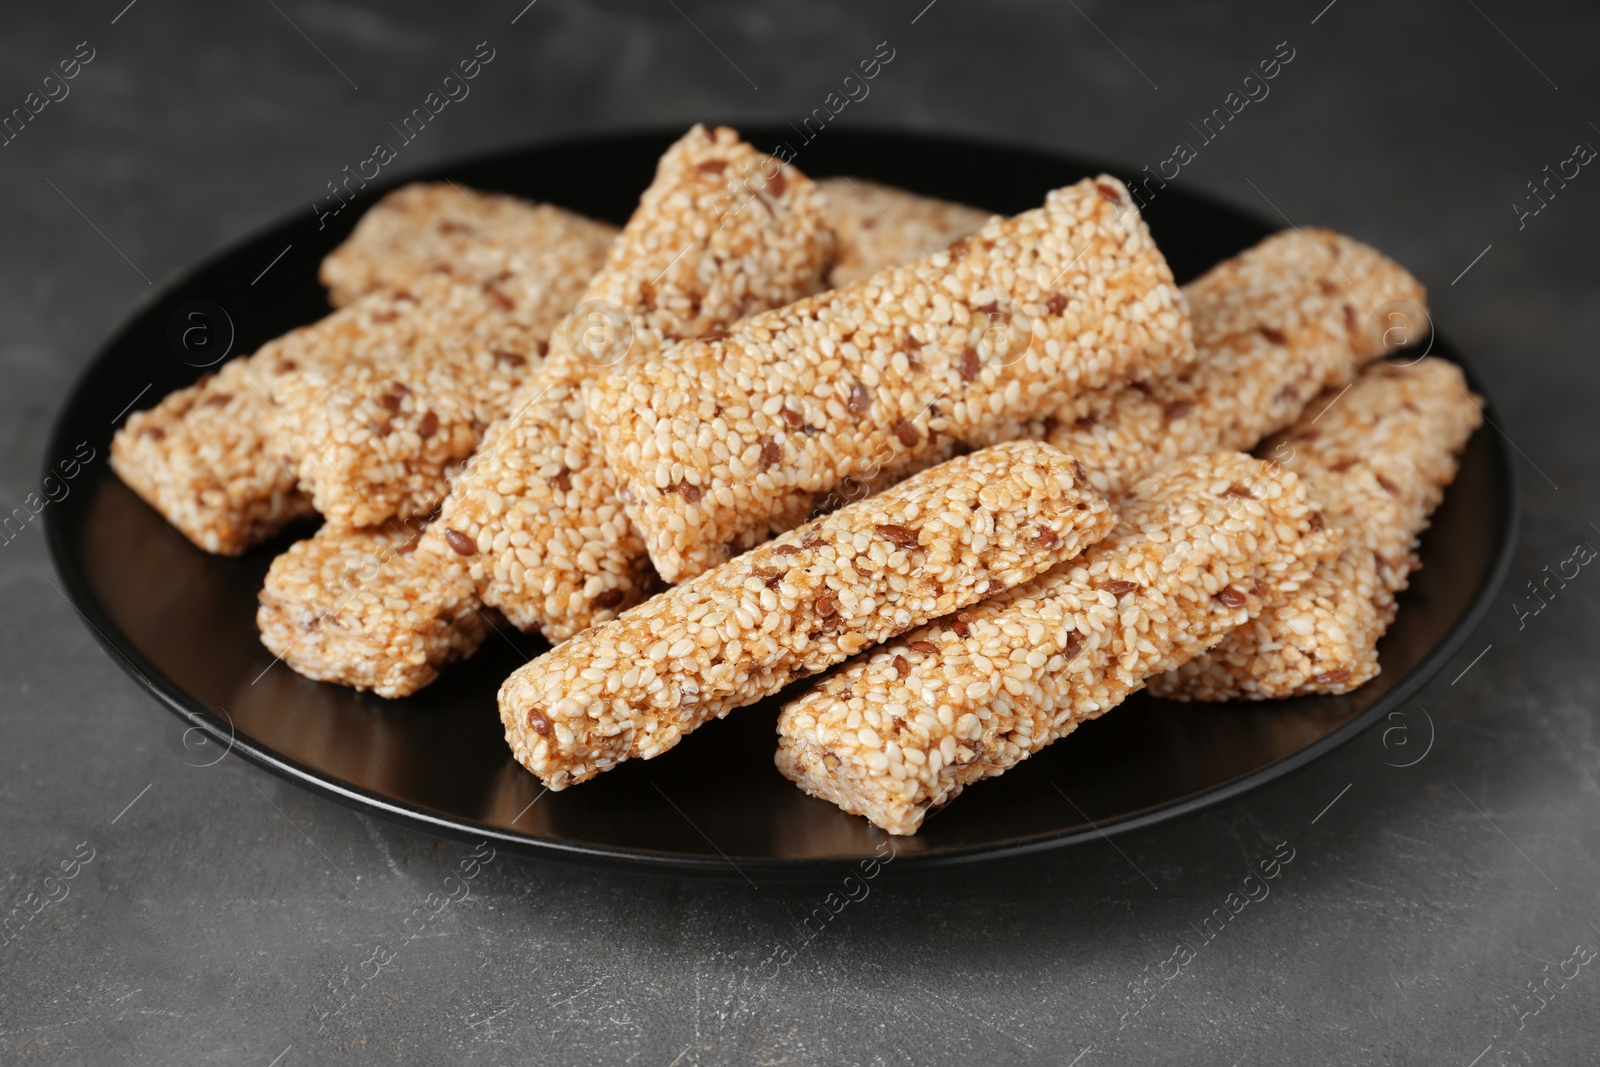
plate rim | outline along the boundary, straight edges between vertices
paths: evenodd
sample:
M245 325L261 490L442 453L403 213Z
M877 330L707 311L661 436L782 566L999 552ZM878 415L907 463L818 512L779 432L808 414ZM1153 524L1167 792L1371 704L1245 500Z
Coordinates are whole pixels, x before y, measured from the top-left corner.
M283 780L362 813L463 843L485 841L514 853L574 865L638 874L722 879L753 875L793 882L820 880L861 862L862 857L716 857L560 840L513 832L446 815L333 778L235 731L230 718L220 717L145 657L105 612L73 560L63 518L53 509L44 509L45 537L65 597L112 659L164 708L205 737L231 753ZM1288 756L1178 800L1118 816L1101 823L1008 842L954 847L932 852L896 852L897 863L880 869L900 874L1019 859L1154 828L1227 803L1289 775L1359 737L1433 679L1483 621L1513 562L1522 527L1522 483L1516 464L1497 432L1489 438L1491 472L1503 488L1495 551L1486 581L1442 639L1392 688L1354 718ZM222 246L139 302L84 365L54 415L44 455L44 473L52 475L54 458L63 454L69 416L81 409L98 373L144 317L152 313L167 294L183 289L247 246L304 224L298 212L286 213ZM532 141L453 158L402 174L363 193L363 209L391 190L416 181L443 180L454 172L504 162L530 152L570 149L589 143L679 136L668 127L632 127L599 133ZM889 127L862 127L836 133L860 141L882 136L1024 153L1118 175L1123 168L1029 143ZM1473 366L1436 332L1434 342L1443 343L1482 401L1487 424L1495 407ZM1188 195L1261 226L1257 215L1202 190ZM752 124L749 134L761 141L771 128ZM878 831L891 844L898 839Z

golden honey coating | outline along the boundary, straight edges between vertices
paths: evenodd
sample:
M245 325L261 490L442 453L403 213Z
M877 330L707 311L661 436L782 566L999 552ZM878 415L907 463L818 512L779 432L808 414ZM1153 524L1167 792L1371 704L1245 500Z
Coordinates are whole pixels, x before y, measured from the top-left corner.
M1088 488L1077 461L1040 442L1013 442L958 458L788 533L576 636L516 671L499 691L501 716L515 757L553 790L584 781L630 758L654 758L704 723L776 692L796 678L825 669L879 642L1029 579L1101 538L1115 521L1106 504Z
M1280 438L1262 447L1262 452L1300 476L1322 507L1328 523L1344 536L1341 553L1321 565L1306 587L1274 599L1263 613L1210 652L1151 682L1151 692L1167 698L1204 700L1265 699L1312 693L1346 693L1380 673L1376 645L1395 615L1395 597L1419 565L1415 545L1457 470L1459 453L1481 421L1479 405L1455 364L1427 357L1409 366L1377 364L1366 369L1342 398L1330 392L1311 405L1306 416Z
M817 180L828 200L832 225L838 244L837 258L829 276L829 286L837 288L863 280L885 268L910 263L948 248L951 243L976 233L993 215L969 206L918 194L862 178L838 177Z
M1246 449L1289 425L1323 388L1347 385L1362 363L1419 336L1426 297L1424 287L1402 268L1369 246L1327 230L1307 229L1280 232L1184 286L1194 332L1196 362L1176 374L1127 387L1098 391L1065 403L1043 437L1084 460L1098 489L1115 499L1132 483L1183 456L1219 450ZM1400 317L1407 329L1391 325L1385 309Z
M1105 176L1050 193L1045 206L990 225L946 252L747 320L726 338L685 344L596 384L589 414L661 577L681 581L764 539L782 516L800 513L851 477L902 476L938 459L952 441L969 444L995 422L1046 414L1061 404L1057 394L1153 375L1193 357L1188 322L1169 270L1122 185Z
M1136 485L1122 505L1115 529L1076 560L1062 563L1028 584L917 629L858 658L786 705L779 719L778 769L807 792L896 834L914 834L929 811L952 801L967 785L998 774L1119 704L1155 675L1210 647L1262 608L1263 598L1307 582L1317 561L1335 550L1336 539L1314 528L1315 508L1297 476L1238 453L1220 453L1183 459Z
M473 652L492 627L491 619L470 595L470 585L449 586L443 576L431 576L428 582L395 581L396 573L415 566L415 548L420 529L394 520L382 526L359 530L324 528L315 536L298 542L272 562L259 598L257 622L263 644L296 672L314 679L341 684L390 698L408 695L432 681L442 665Z
M466 566L486 603L498 607L513 624L559 641L642 600L657 583L645 547L623 509L617 481L605 463L586 417L584 383L662 352L678 340L719 330L754 312L790 302L818 290L834 249L823 200L808 177L747 145L731 129L696 127L663 155L655 179L572 318L559 332L547 366L525 385L513 415L493 427L421 547L447 566Z
M320 278L334 307L341 307L368 293L406 288L425 275L439 271L466 283L484 282L502 274L519 272L535 259L534 251L548 244L554 235L566 231L589 231L585 238L605 244L616 234L616 228L546 204L536 204L506 195L482 192L450 182L409 184L387 194L364 214L349 237L321 261Z

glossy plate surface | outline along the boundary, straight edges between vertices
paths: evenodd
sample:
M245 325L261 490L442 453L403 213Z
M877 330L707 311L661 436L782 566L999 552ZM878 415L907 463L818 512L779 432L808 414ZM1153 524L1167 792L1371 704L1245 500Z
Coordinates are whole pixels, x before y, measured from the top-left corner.
M202 373L172 354L168 326L183 305L199 299L226 311L238 354L328 311L315 268L381 190L376 187L321 228L309 208L214 259L172 287L122 329L91 364L59 417L47 460L52 466L86 442L96 451L65 499L47 508L48 538L66 590L116 660L179 717L270 772L360 809L429 831L545 856L731 876L809 877L874 853L888 835L796 790L772 768L778 700L735 712L658 760L632 763L564 793L548 794L509 757L494 704L499 681L544 644L513 632L489 638L480 654L413 698L394 702L303 679L273 660L258 640L253 619L260 580L287 537L236 559L208 556L192 546L114 477L105 461L112 431L130 405L143 409ZM1487 426L1476 435L1420 549L1424 561L1381 648L1382 676L1353 694L1262 704L1184 706L1140 696L997 780L976 785L911 838L897 840L896 872L1072 845L1160 822L1222 802L1321 756L1400 705L1459 648L1503 576L1515 538L1517 497L1514 472L1502 442ZM1009 214L1036 205L1048 190L1104 169L1066 157L942 138L829 131L806 146L789 130L751 130L750 140L771 149L787 138L808 174L868 177ZM620 223L627 218L673 132L548 145L455 164L421 176L548 201ZM1181 282L1250 245L1277 227L1171 187L1160 192L1145 214ZM1436 337L1433 354L1459 357Z

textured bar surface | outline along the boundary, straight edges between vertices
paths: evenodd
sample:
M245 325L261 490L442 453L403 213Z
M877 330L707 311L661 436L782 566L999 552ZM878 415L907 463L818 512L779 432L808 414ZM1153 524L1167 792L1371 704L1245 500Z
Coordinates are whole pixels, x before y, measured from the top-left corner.
M323 260L318 274L336 308L374 291L403 289L428 273L443 272L462 282L484 282L508 272L517 273L538 260L538 250L549 242L552 234L573 227L590 230L602 242L617 232L610 224L586 219L560 208L446 183L413 183L387 194L364 214L350 236Z
M581 782L630 758L653 758L714 717L776 692L793 679L825 669L883 640L1033 577L1103 536L1115 520L1104 502L1085 487L1077 461L1040 442L1014 442L951 461L776 539L573 638L515 672L500 689L500 711L514 755L553 790Z
M909 263L945 249L955 241L974 234L992 217L992 213L860 178L838 177L817 180L828 199L832 224L839 245L834 266L829 275L829 284L836 288L860 281L888 267Z
M488 425L509 411L519 385L545 353L552 332L579 300L587 283L604 262L615 231L564 211L543 216L549 226L520 251L528 260L522 267L478 282L459 282L437 271L416 278L405 288L369 297L392 300L391 312L410 324L403 344L352 335L345 359L323 360L274 379L269 391L279 417L273 424L275 448L297 460L297 477L327 521L336 527L361 527L435 511L449 490L447 476L476 450Z
M1241 454L1221 453L1185 459L1136 485L1113 532L1076 560L1058 565L1035 581L914 631L854 661L784 707L779 722L778 769L805 790L898 835L915 833L928 810L944 805L975 781L995 776L1115 706L1157 674L1209 647L1262 608L1262 597L1308 581L1316 561L1332 552L1336 537L1316 530L1315 509L1298 477Z
M233 359L194 385L174 391L149 410L132 413L113 439L110 459L117 476L197 546L211 553L235 555L274 533L290 521L313 513L310 497L298 489L292 462L272 448L266 430L274 414L257 384L261 362L259 357Z
M393 574L411 565L420 528L393 521L380 527L358 530L323 528L317 535L299 542L273 560L258 600L257 624L264 645L299 674L391 697L406 696L432 681L441 665L475 650L493 625L464 581L450 587L444 575L425 583L394 582Z
M1312 405L1321 417L1304 419L1268 448L1288 469L1297 471L1344 540L1340 554L1322 564L1306 587L1272 600L1262 614L1206 654L1151 682L1151 692L1167 698L1204 700L1265 699L1312 693L1346 693L1380 673L1376 644L1394 618L1397 596L1420 563L1414 547L1457 470L1458 454L1481 421L1479 406L1458 367L1436 357L1403 367L1380 364L1367 369L1344 397L1324 396L1333 406Z
M311 498L297 489L296 462L277 445L277 429L283 422L269 395L275 383L289 375L346 360L362 349L403 348L418 342L419 317L403 313L416 299L379 292L265 344L255 354L225 363L216 374L171 394L150 410L133 413L112 441L113 466L118 475L201 548L234 555L276 532L287 521L311 513Z
M573 318L559 333L547 366L526 384L514 415L495 426L446 503L420 551L457 566L462 554L482 597L516 625L559 641L642 600L656 582L644 545L622 508L617 481L605 463L585 415L584 382L658 353L678 340L723 329L746 315L790 302L819 289L834 247L822 197L807 177L743 142L733 130L696 127L663 155L656 177Z
M1114 499L1140 478L1184 456L1220 450L1251 449L1264 437L1287 427L1322 388L1345 386L1364 362L1426 333L1424 287L1402 268L1372 248L1328 230L1306 229L1279 233L1218 266L1184 287L1194 333L1196 361L1189 369L1133 386L1098 391L1065 403L1044 439L1083 460L1097 489Z
M853 477L902 476L940 458L941 450L971 441L997 422L1047 415L1080 390L1157 375L1193 358L1188 321L1170 271L1120 183L1105 176L1051 192L1044 207L986 225L978 234L926 259L745 321L726 338L689 344L600 382L591 399L591 417L659 573L678 582L740 552Z

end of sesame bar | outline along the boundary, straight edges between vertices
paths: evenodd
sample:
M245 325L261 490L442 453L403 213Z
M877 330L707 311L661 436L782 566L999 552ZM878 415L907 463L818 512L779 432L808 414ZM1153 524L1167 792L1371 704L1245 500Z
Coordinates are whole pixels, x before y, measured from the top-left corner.
M265 428L273 414L258 385L251 359L241 358L225 363L215 375L207 375L194 385L175 391L151 409L133 413L112 440L111 465L118 477L201 550L235 556L296 520L312 513L311 499L297 487L292 463L272 446Z
M616 235L616 227L546 204L539 204L500 194L483 192L451 182L409 184L387 194L364 214L349 237L323 260L318 274L334 307L342 307L369 293L404 289L429 273L443 273L463 282L477 282L525 269L529 261L524 250L569 240L604 244Z
M415 555L419 530L396 521L362 531L325 528L274 559L260 594L257 623L263 644L295 671L307 677L395 698L408 696L433 681L443 665L474 652L493 625L479 607L470 581L460 567L437 567Z
M1097 488L1116 499L1135 480L1184 456L1223 449L1251 449L1265 436L1289 426L1322 388L1343 386L1367 360L1424 335L1426 326L1425 291L1415 278L1376 250L1327 230L1280 232L1214 268L1184 288L1195 335L1196 362L1178 373L1144 383L1094 391L1066 402L1044 439L1083 458L1095 475Z

